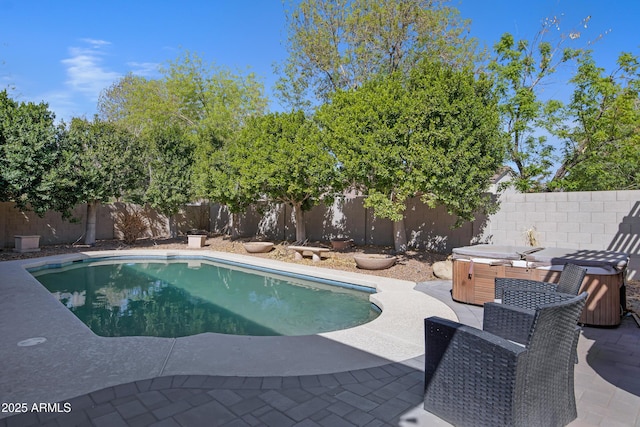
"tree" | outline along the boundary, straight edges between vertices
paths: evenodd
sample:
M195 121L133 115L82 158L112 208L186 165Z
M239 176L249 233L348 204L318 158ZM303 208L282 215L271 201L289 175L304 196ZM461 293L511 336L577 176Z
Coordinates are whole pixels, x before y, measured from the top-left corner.
M204 63L197 55L187 52L161 69L162 78L149 80L131 75L126 76L100 95L99 110L102 116L121 123L134 133L142 136L148 147L149 156L145 161L151 177L148 199L153 204L174 213L176 202L181 199L180 195L194 197L222 197L213 186L217 185L220 157L217 152L235 136L248 117L263 114L267 104L262 85L254 74L235 74L227 69ZM157 166L170 169L156 170ZM186 164L186 159L191 159L192 163Z
M241 144L233 140L228 142L218 150L213 150L206 155L209 167L201 182L204 196L227 207L230 217L228 225L233 240L239 236L238 226L239 222L239 214L243 213L261 197L259 183L250 176L244 175L244 169L247 158L246 151Z
M195 142L212 143L216 148L239 130L247 117L264 113L267 103L262 85L254 74L234 74L230 70L205 63L195 54L187 52L160 69L162 79L147 79L129 74L103 92L100 97L98 108L102 118L122 123L134 134L155 133L158 126L178 125Z
M549 185L549 189L562 189L571 191L640 189L640 78L638 58L629 53L622 53L618 60L618 68L608 75L604 74L605 70L596 66L595 62L589 53L579 59L578 73L570 80L575 86L571 101L563 110L563 119L554 130L554 134L564 141L564 156Z
M556 71L558 66L577 57L581 52L573 49L561 49L562 40L554 47L543 38L549 29L558 23L554 20L547 20L543 25L543 29L537 34L532 43L525 40L515 41L512 35L505 33L494 47L497 56L488 64L496 82L496 90L500 100L499 107L504 128L510 140L508 148L509 159L515 166L514 186L521 191L535 191L544 189L544 181L549 177L554 160L554 147L547 142L547 136L542 133L543 129L551 130L552 125L558 123L558 119L555 115L562 105L559 101L551 99L542 100L539 92L540 88Z
M55 116L49 109L47 103L19 103L11 99L5 90L0 92L0 201L14 201L21 210L32 209L40 216L50 209L64 209L55 198L56 190L55 170L61 160L61 149L65 142L63 125L57 126L54 122Z
M274 113L249 120L239 136L237 143L230 144L227 151L229 164L237 168L233 177L235 181L233 195L241 195L236 201L247 201L251 195L254 201L264 195L269 201L289 204L293 208L296 231L296 240L301 241L306 239L304 212L323 201L331 199L336 188L337 166L335 158L324 146L319 129L315 123L307 118L302 111L287 113Z
M365 206L373 208L375 216L392 220L394 224L394 245L398 252L406 250L407 243L404 225L404 212L408 198L418 195L431 206L441 204L462 220L470 220L478 210L490 210L492 205L485 191L489 184L489 179L502 164L504 157L504 146L498 126L499 120L496 102L490 82L485 78L476 79L471 69L457 70L445 64L426 61L415 68L408 79L397 73L373 80L356 89L336 92L330 103L319 108L318 118L326 131L331 150L336 156L346 180L366 195Z
M67 136L68 143L62 153L63 157L55 173L56 182L59 189L57 201L64 206L72 207L82 203L87 203L87 216L84 244L94 245L96 240L96 217L98 205L131 194L141 187L144 175L144 165L142 161L142 148L139 139L115 123L102 121L95 117L93 121L73 117Z
M150 148L147 152L148 182L142 199L160 212L168 216L170 233L173 238L177 235L177 228L175 222L175 216L185 204L194 200L194 187L192 182L193 170L193 144L185 135L183 130L176 125L161 128L157 128L148 136L149 140L146 145Z
M445 0L305 0L291 4L287 12L289 57L279 70L281 76L277 88L282 102L295 108L308 107L311 95L321 102L325 102L334 91L357 88L374 76L398 71L407 74L420 59L426 56L451 64L467 64L474 58L475 42L466 38L468 22L460 19L457 9L447 6Z

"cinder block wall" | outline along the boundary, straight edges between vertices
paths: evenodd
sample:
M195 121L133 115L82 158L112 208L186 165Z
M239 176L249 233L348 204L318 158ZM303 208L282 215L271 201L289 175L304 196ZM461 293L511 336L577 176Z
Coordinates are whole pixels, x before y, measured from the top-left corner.
M14 247L14 235L40 235L40 245L71 243L82 238L85 229L86 205L77 206L72 212L73 221L63 220L61 214L54 212L47 212L42 218L31 212L22 212L16 208L13 203L0 203L0 247L7 248ZM96 236L99 240L113 238L113 223L108 212L98 210Z
M628 191L572 192L523 194L511 192L504 193L500 198L500 210L489 218L488 226L483 233L482 240L495 244L508 245L527 245L526 231L532 230L539 246L619 251L629 253L631 258L629 278L638 278L640 270L640 190Z
M363 206L363 197L350 197L337 200L330 206L319 205L304 213L307 238L311 241L327 241L333 237L352 238L357 245L368 244L386 246L393 246L393 225L391 221L373 217L373 211ZM459 228L451 229L456 220L441 207L431 209L416 198L409 200L405 216L405 225L410 246L445 253L451 252L454 247L469 245L474 239L474 234L485 227L486 217L472 223L468 222ZM263 237L271 239L291 241L295 241L295 228L292 208L284 203L264 208L262 213L253 208L241 216L238 228L241 235L245 237ZM211 231L222 231L227 224L228 214L222 206L212 205L210 216L212 220Z
M64 220L58 212L47 212L42 218L31 212L22 212L16 208L13 203L5 202L0 202L0 248L13 248L15 244L14 235L40 235L40 245L67 244L78 241L82 242L86 226L86 205L80 205L72 211L72 220ZM148 223L148 230L145 237L169 236L169 221L167 217L148 207L144 207L122 203L100 204L97 212L96 235L97 240L120 238L117 223L118 212L127 208L142 212ZM210 211L208 204L187 206L174 218L179 233L185 233L190 230L207 228L210 221L209 217Z

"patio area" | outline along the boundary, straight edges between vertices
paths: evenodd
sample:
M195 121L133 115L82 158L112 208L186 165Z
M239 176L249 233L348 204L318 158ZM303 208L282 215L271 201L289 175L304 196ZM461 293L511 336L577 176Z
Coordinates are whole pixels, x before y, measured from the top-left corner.
M423 382L423 356L417 355L404 359L402 355L411 353L419 342L406 343L405 350L390 349L386 356L376 355L364 343L347 345L324 337L286 337L273 345L255 337L246 337L256 351L251 357L254 367L244 367L244 372L231 370L223 353L211 352L211 366L223 365L223 369L194 365L193 358L185 348L171 347L172 358L159 361L162 369L151 369L136 380L119 382L109 367L134 370L146 358L153 360L166 344L148 337L136 342L125 339L120 350L113 353L110 339L98 337L96 349L86 349L95 359L94 366L86 366L74 359L73 344L78 335L64 325L48 325L59 331L69 349L66 353L51 353L36 345L19 366L4 363L0 392L3 396L16 395L11 388L23 378L37 382L37 375L50 375L52 369L74 372L78 379L89 377L95 385L90 392L70 394L61 382L52 395L70 397L61 401L60 412L33 412L8 417L8 413L0 413L0 426L52 425L136 426L263 425L281 426L296 425L371 425L433 426L446 424L421 409ZM625 317L618 328L584 328L579 344L579 358L575 382L578 416L571 426L603 425L640 426L640 329L632 317ZM482 308L453 302L450 297L451 281L420 282L415 289L438 315L451 312L461 322L478 328L482 322ZM3 341L0 345L0 358L6 362L15 348L15 330L4 318L2 323ZM313 368L290 365L291 360L307 358L310 349L317 353L315 360L307 360ZM34 388L32 401L52 402L43 391ZM34 321L50 318L49 313L38 312ZM230 340L216 346L234 347L238 342ZM1 295L4 304L11 304L11 295ZM182 364L190 368L182 373L174 369ZM107 353L120 355L114 360L105 360ZM421 331L415 330L412 340L419 339ZM64 403L70 404L71 412L65 413ZM199 350L193 338L191 350ZM379 341L385 331L377 331ZM214 346L200 349L212 352ZM391 347L402 346L396 340ZM283 359L284 352L293 357Z

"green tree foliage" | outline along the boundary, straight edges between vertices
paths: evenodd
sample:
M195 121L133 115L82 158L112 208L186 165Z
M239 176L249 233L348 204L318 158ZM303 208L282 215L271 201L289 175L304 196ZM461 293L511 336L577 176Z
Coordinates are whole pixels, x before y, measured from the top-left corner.
M630 53L622 53L618 60L618 68L606 76L604 69L597 67L591 55L586 55L579 60L578 72L572 80L574 91L570 102L563 111L564 120L560 122L554 133L565 142L563 159L548 188L573 191L596 190L624 190L640 188L640 79L638 58Z
M540 95L540 89L556 71L559 65L573 59L581 53L572 49L561 49L561 43L555 46L544 40L544 36L552 25L556 25L556 21L546 21L542 30L531 43L525 40L515 41L512 35L505 33L494 47L496 56L489 64L489 68L493 73L496 83L496 91L500 100L499 107L504 129L510 140L508 148L509 159L515 166L514 186L521 191L534 191L543 189L545 180L549 177L554 160L554 148L543 133L544 129L551 130L549 126L558 122L556 114L562 105L557 101L550 99L543 100Z
M367 195L365 206L373 208L375 216L394 220L394 240L397 251L406 250L406 238L403 219L407 198L418 195L431 206L441 204L462 220L471 220L477 211L493 209L486 191L489 179L502 164L504 157L504 146L499 129L499 116L490 81L484 78L476 79L471 69L457 70L445 64L426 61L413 69L408 80L398 73L381 76L356 89L337 92L330 102L319 109L318 118L328 134L327 139L341 166L344 179Z
M65 143L63 126L55 126L55 116L49 109L47 104L21 103L12 100L4 89L0 94L0 201L14 201L20 210L31 209L42 216L48 209L59 209L55 197L56 189L55 170L61 160L61 149Z
M146 163L148 167L148 181L142 200L170 218L170 231L172 236L176 235L177 231L174 217L184 205L194 199L194 187L192 182L194 155L194 147L182 128L176 125L155 128L153 132L147 136L149 140Z
M96 236L96 214L98 204L113 201L118 198L130 195L142 186L145 170L142 160L143 148L138 138L115 123L102 121L95 117L93 121L77 118L72 119L67 135L67 143L63 151L63 159L54 171L58 190L55 201L68 209L82 203L87 203L87 219L85 237L85 244L94 245Z
M156 126L177 125L188 130L199 138L223 140L235 132L248 116L264 112L266 102L262 85L252 72L245 75L233 73L228 69L205 63L195 54L187 52L175 60L169 62L159 70L162 76L160 79L148 79L130 74L115 83L101 94L98 104L99 113L103 119L122 123L131 131L137 134L153 133Z
M289 113L274 113L250 119L240 134L237 142L229 145L226 152L228 162L234 169L233 180L222 181L223 188L218 190L237 197L237 203L246 203L248 194L256 201L261 195L273 202L287 203L293 207L296 226L296 239L300 241L305 240L304 211L333 196L337 173L335 157L325 149L318 126L300 111Z
M531 43L525 40L515 41L510 34L505 34L495 46L496 57L488 66L494 75L504 129L509 137L509 160L515 167L514 186L522 192L558 190L572 191L630 189L639 187L638 168L639 163L638 132L640 128L638 62L637 57L629 53L620 54L618 68L609 74L595 64L590 51L583 49L562 48L564 42L580 38L578 31L562 35L555 46L544 39L551 29L558 30L558 19L544 21L543 27ZM577 65L577 71L567 84L573 87L573 93L567 105L548 96L548 84L557 76L560 65L574 61ZM558 138L563 144L560 157L558 151L547 139L548 134ZM581 23L585 28L589 17Z
M201 184L205 197L226 206L230 214L228 227L234 240L239 234L237 228L239 221L239 215L260 198L259 183L250 176L243 175L247 156L243 147L235 140L231 140L219 149L206 154L208 168Z
M132 132L142 137L148 148L148 155L145 162L150 174L148 194L146 200L169 213L174 213L181 194L185 197L223 197L214 188L219 178L221 156L218 152L225 144L232 140L249 117L263 114L267 104L262 85L254 74L235 74L227 69L204 63L197 55L187 52L161 69L162 79L148 79L129 74L102 93L99 102L99 111L103 117L119 122ZM229 201L221 198L214 200L223 203ZM192 186L187 188L189 181Z
M447 0L304 0L290 4L287 13L289 58L280 68L281 78L277 87L281 101L298 109L307 106L311 94L322 102L327 100L333 91L359 87L374 75L392 73L398 71L407 74L420 59L426 56L451 64L467 64L474 58L475 42L466 38L468 22L460 19L458 10L447 5Z

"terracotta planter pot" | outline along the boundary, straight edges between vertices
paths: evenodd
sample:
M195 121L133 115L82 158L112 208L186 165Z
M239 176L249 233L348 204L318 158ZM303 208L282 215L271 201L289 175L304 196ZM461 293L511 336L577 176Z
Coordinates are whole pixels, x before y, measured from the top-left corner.
M332 248L332 249L337 250L345 250L351 248L352 244L353 244L353 240L348 238L335 238L330 240Z
M248 253L265 253L271 251L275 245L271 242L247 242L242 244Z
M361 254L359 255L355 255L354 258L357 266L362 269L371 270L379 270L389 268L394 265L397 259L395 256L388 255L370 254Z

